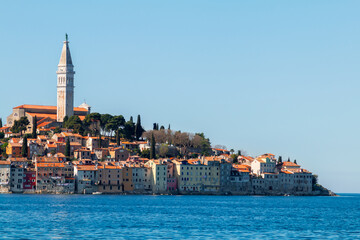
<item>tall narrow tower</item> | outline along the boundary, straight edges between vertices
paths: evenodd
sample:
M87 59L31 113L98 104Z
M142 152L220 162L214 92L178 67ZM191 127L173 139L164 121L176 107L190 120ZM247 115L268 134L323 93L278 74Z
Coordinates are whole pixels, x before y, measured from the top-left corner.
M69 116L67 117L73 116L74 112L73 113L74 105L74 74L72 61L69 48L68 36L66 33L66 38L64 42L60 59L58 66L57 75L57 122L63 122L64 116Z

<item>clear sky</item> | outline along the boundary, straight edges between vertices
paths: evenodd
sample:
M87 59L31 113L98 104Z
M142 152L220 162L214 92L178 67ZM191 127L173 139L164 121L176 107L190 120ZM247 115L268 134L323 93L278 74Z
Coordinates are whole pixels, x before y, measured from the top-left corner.
M85 99L95 112L121 114L128 120L130 116L141 114L143 124L148 130L154 121L166 126L170 123L172 129L193 132L204 132L214 145L221 144L236 150L241 149L253 156L268 152L295 160L305 168L319 175L320 183L337 192L360 192L360 160L358 154L359 145L360 61L360 1L254 1L212 1L208 0L164 1L0 1L0 67L1 73L0 116L5 122L13 107L24 104L56 105L56 71L65 34L69 34L70 48L75 69L75 104L80 105Z

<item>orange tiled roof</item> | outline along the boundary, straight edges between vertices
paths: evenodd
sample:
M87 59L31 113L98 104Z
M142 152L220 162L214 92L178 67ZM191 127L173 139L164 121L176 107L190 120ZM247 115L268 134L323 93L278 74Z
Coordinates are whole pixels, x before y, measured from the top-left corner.
M65 165L64 163L38 163L35 165L39 168L40 167L58 167L62 168L66 166Z
M14 109L30 109L47 110L55 110L55 111L57 110L57 106L52 106L36 105L31 105L23 104L25 105L21 105L13 108ZM87 109L76 107L74 107L74 111L83 112L87 112Z
M95 165L77 165L77 170L80 171L95 171L97 170Z
M0 161L0 165L9 165L12 163L9 161Z

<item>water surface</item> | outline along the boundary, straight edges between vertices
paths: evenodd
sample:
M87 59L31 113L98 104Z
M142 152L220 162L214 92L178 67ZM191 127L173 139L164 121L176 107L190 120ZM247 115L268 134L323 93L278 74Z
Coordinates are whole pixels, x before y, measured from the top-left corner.
M340 239L360 238L360 194L344 194L339 197L267 197L245 196L146 196L130 195L126 196L118 195L30 195L2 194L0 198L0 239L7 239L115 239L168 238L185 239L202 239L206 238L239 239L249 238L253 239L274 238L280 239L299 238L309 239L329 238Z

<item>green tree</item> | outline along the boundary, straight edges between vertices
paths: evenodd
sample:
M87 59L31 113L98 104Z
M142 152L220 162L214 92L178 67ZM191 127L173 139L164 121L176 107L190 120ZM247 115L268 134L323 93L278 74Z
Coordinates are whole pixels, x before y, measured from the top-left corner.
M170 125L169 123L168 128L168 130L171 130Z
M23 133L23 130L24 132L27 128L27 125L30 123L26 116L25 117L21 117L19 120L15 120L13 125L10 130L12 131L10 132L16 133L20 133L22 137Z
M86 116L83 122L85 130L92 133L96 136L100 130L98 127L98 121L100 124L101 120L101 114L97 113L91 113ZM95 127L94 129L90 129L90 125L91 127L93 123L95 123Z
M278 163L282 163L282 156L279 156L278 159Z
M135 128L135 134L136 140L139 140L142 135L144 131L143 127L141 125L141 120L140 115L138 115L137 120L137 122Z
M290 162L290 156L288 159L288 162Z
M67 138L65 148L65 155L68 161L70 158L71 153L70 148L70 142L69 138Z
M32 133L32 138L37 138L37 118L35 115L34 119Z
M120 144L120 130L118 130L120 129L116 130L116 143L118 147Z
M65 124L65 127L69 129L73 129L74 131L74 133L78 133L82 135L84 133L84 129L83 124L79 117L74 115L74 116L69 117Z
M2 128L3 127L2 118L0 118L0 128Z
M22 157L27 157L28 155L28 148L27 141L28 143L27 138L27 137L26 135L23 139L22 147L21 152Z
M150 159L151 158L150 149L144 149L140 154L140 155L142 158L146 158Z
M160 156L165 158L167 155L169 151L169 148L167 144L161 144L159 151L159 154Z
M105 126L106 131L110 132L110 133L114 132L116 133L119 129L120 127L124 127L125 121L124 117L121 115L117 115L119 116L114 116L110 118L108 122Z
M238 150L238 156L242 156L241 150Z
M123 130L124 136L126 139L131 140L133 139L133 136L135 132L135 125L130 117L130 120L126 122Z
M212 152L211 147L210 141L209 138L205 138L205 137L204 133L198 133L194 134L197 135L201 137L202 139L201 138L200 144L201 154L207 156L211 155Z
M99 148L102 148L102 140L101 133L99 133Z
M294 161L295 164L297 164L296 158Z
M6 135L2 132L0 132L0 139L3 139L5 136Z
M150 155L150 159L155 159L156 157L156 153L155 146L156 144L154 134L152 134L151 138L151 142Z
M61 128L60 127L56 127L54 130L54 133L61 133Z
M106 126L112 118L112 115L108 114L101 114L100 123L101 130L104 132L106 132Z

